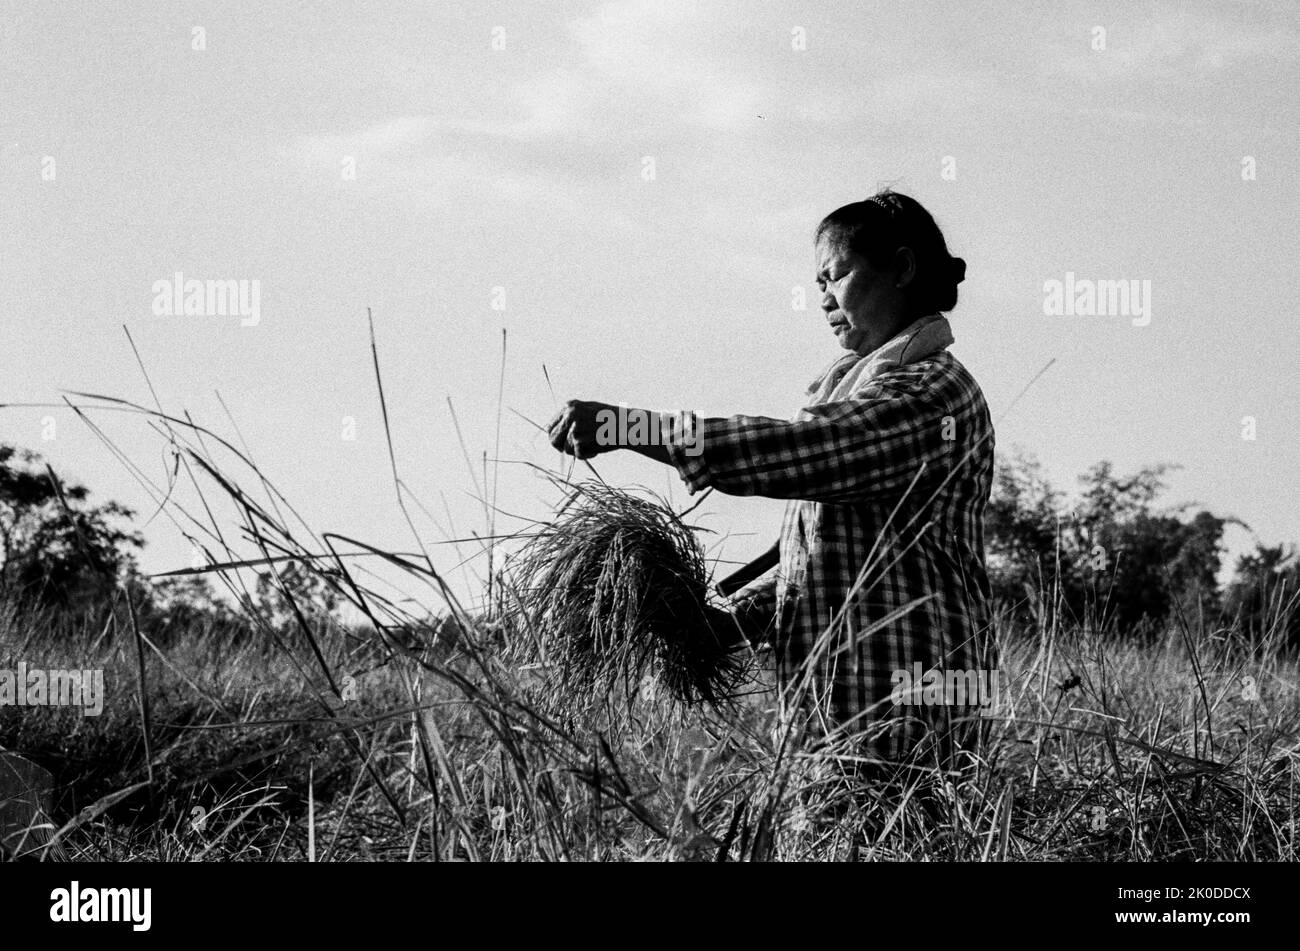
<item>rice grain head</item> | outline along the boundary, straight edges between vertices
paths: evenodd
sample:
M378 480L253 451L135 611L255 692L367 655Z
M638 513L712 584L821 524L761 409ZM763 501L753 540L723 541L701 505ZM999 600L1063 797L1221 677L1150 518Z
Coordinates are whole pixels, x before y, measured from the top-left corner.
M515 639L525 653L541 651L528 659L549 665L557 701L571 708L622 694L631 701L646 676L680 702L722 704L733 696L747 669L746 653L734 650L734 641L710 626L708 601L709 579L704 554L693 532L661 499L643 497L599 483L577 483L549 527L532 538L514 559L511 573L518 596L515 621L531 625L536 639Z

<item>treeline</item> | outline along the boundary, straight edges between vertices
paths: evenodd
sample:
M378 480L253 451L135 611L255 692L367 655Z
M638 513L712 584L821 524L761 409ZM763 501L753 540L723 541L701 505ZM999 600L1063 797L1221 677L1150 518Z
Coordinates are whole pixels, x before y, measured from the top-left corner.
M340 600L335 589L311 571L291 562L275 572L261 571L250 589L218 596L204 574L149 579L140 570L137 558L145 543L134 526L137 512L117 502L93 502L88 487L65 479L33 452L0 443L0 610L10 621L22 616L38 616L41 624L126 630L136 623L160 640L201 630L232 644L270 629L283 634L296 628L295 605L310 616L331 617Z
M1271 636L1300 647L1300 562L1292 549L1262 546L1238 560L1230 584L1219 586L1224 528L1244 524L1232 517L1159 504L1169 466L1147 467L1129 476L1117 476L1109 462L1101 462L1079 478L1079 491L1068 496L1050 484L1032 456L1000 457L986 523L986 543L995 598L1004 612L1021 623L1034 624L1057 618L1136 636L1163 631L1170 623L1208 622L1255 638ZM295 564L260 573L254 589L232 598L217 597L203 576L150 580L141 576L136 559L145 542L134 526L136 512L116 502L93 502L87 487L64 479L34 453L0 443L0 604L8 611L37 611L67 618L94 619L123 611L125 598L157 637L202 626L231 639L253 634L250 616L281 629L292 626L293 602L315 614L329 615L337 605L337 592L311 571Z
M995 597L1003 607L1022 620L1036 621L1062 615L1076 622L1136 635L1161 631L1171 624L1218 626L1256 638L1274 636L1300 647L1300 563L1293 548L1256 545L1254 552L1238 558L1230 583L1220 587L1224 529L1231 524L1250 529L1239 519L1189 507L1159 505L1170 465L1152 466L1121 478L1105 460L1079 477L1079 491L1068 497L1049 483L1033 456L1019 454L998 460L993 494L986 521L986 542Z

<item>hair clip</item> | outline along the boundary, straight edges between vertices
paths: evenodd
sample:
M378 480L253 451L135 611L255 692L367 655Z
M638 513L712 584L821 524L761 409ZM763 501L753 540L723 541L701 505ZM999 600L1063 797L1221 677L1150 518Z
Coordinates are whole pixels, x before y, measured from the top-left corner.
M875 195L869 197L867 200L878 205L888 213L892 215L896 209L894 205L881 196Z

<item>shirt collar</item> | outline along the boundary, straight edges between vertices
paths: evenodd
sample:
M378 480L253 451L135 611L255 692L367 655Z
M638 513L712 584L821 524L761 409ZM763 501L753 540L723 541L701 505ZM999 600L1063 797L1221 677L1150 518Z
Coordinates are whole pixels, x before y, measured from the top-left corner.
M860 362L870 362L872 375L897 366L927 358L951 345L954 341L949 322L942 314L936 313L921 317L904 328L888 341L866 354L851 352L836 358L808 388L809 395L819 392L829 378L839 378Z

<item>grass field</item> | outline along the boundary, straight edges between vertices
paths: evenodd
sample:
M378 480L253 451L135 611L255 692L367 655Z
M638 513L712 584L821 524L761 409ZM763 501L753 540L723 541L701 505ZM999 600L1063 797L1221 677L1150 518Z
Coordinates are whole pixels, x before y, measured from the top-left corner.
M146 760L133 631L24 629L12 616L4 618L2 666L104 667L109 701L98 718L59 708L0 708L0 744L50 768L62 788L55 817L68 825L58 842L69 856L97 860L450 860L795 859L1294 860L1300 724L1297 667L1266 644L1246 645L1226 632L1191 629L1148 644L1106 641L1069 627L1003 634L1004 688L981 766L957 777L915 774L890 795L851 797L833 762L798 737L778 756L771 733L774 696L761 682L729 713L680 706L649 694L609 706L598 722L562 723L541 714L539 675L502 662L500 634L484 624L453 637L454 621L412 629L399 641L343 631L225 644L201 630L184 630L165 646L143 642L151 762ZM348 699L340 700L327 687L323 663Z
M1035 622L998 621L1001 688L978 761L956 774L919 764L882 782L851 784L830 750L777 714L770 673L760 654L744 696L722 708L683 704L641 683L577 704L556 702L556 670L521 661L520 641L532 636L528 599L512 586L489 522L486 595L467 611L426 552L394 554L342 536L313 532L241 449L190 422L118 400L90 396L94 406L140 414L171 442L180 481L164 486L140 480L245 609L249 627L239 637L199 622L176 630L142 629L120 600L106 625L77 625L0 606L0 667L103 669L107 699L100 717L73 708L0 706L0 745L50 769L58 786L55 842L42 854L95 860L312 861L403 860L1295 860L1300 751L1300 662L1284 649L1284 619L1256 638L1181 614L1153 638L1119 638L1066 617L1058 594L1039 592ZM273 576L283 599L278 613L243 595L250 565ZM396 595L358 567L356 553L381 562L419 596ZM404 514L411 500L389 443L394 489ZM318 586L296 592L284 582L291 565ZM312 591L329 591L348 611L328 613Z

